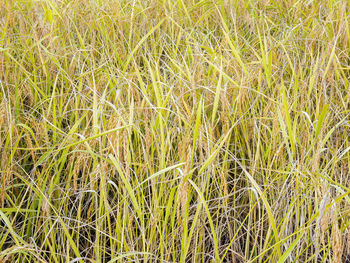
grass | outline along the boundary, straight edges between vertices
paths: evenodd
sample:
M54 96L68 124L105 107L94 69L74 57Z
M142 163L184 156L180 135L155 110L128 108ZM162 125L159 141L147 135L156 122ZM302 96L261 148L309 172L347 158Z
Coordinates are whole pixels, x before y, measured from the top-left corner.
M279 262L350 262L350 13L348 0L303 1L299 0L269 1L264 0L236 1L186 0L107 0L41 0L35 1L1 0L0 8L0 262L181 262Z

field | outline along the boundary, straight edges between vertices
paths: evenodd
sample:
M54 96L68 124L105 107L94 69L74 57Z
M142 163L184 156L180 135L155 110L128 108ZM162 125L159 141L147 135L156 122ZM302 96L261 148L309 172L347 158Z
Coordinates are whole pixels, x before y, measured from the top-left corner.
M144 262L287 263L350 262L350 0L34 0L0 0L0 262L99 263L128 262Z

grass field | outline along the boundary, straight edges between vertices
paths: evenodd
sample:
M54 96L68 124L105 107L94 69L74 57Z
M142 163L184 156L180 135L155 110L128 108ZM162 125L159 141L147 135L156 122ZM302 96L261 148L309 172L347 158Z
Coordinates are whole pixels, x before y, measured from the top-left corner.
M125 262L231 262L235 263L272 262L327 262L331 263L350 262L350 0L36 0L0 0L0 262L100 263Z

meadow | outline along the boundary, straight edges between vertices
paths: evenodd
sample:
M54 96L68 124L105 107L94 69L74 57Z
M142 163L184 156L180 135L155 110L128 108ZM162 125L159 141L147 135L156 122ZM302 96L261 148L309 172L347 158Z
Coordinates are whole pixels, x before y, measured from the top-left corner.
M350 0L23 0L0 0L0 262L96 263L135 262L295 263L350 262Z

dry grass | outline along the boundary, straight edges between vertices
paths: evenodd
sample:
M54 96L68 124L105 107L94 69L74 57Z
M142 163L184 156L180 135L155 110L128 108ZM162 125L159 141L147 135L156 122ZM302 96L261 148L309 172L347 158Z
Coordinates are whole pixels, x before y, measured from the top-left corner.
M304 1L296 0L273 1L259 0L244 1L140 0L45 0L37 1L1 0L0 10L0 262L260 262L347 262L350 249L350 173L350 17L349 0Z

